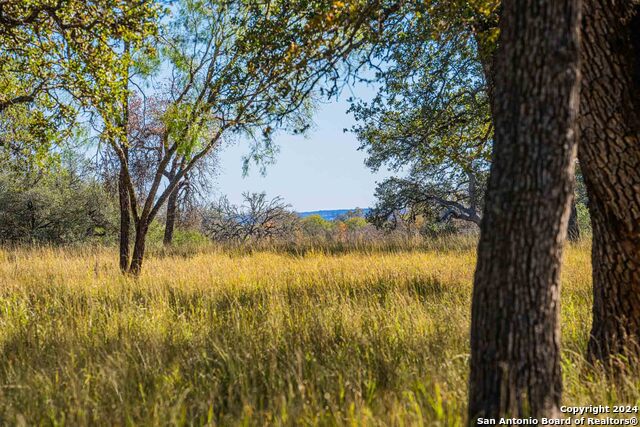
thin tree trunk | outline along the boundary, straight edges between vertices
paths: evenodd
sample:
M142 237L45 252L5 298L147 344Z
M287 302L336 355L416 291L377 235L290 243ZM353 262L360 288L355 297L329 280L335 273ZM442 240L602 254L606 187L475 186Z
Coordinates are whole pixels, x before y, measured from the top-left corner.
M589 206L593 228L592 264L593 271L593 321L588 351L591 361L613 362L617 354L636 359L640 354L640 71L640 6L632 0L585 0L585 16L583 22L584 75L581 102L581 128L580 163L589 199Z
M120 223L119 246L119 264L121 272L125 272L129 270L130 249L130 243L129 239L130 233L131 208L129 195L126 183L126 173L123 167L121 165L118 180L119 205ZM128 157L128 149L122 148L125 153L125 158Z
M164 246L168 246L172 244L172 242L177 214L178 188L176 188L167 199L167 209L163 242Z
M124 156L125 165L120 164L118 183L120 218L119 255L119 265L122 272L128 271L129 267L130 244L129 240L130 236L130 223L132 211L131 200L129 190L127 184L127 172L124 166L128 166L129 156L129 152L127 143L121 145ZM121 130L127 135L129 118L129 105L128 92L125 92L123 101L121 121L119 124ZM130 54L130 45L128 41L124 43L124 54ZM129 71L127 68L126 75L127 89L129 81Z
M578 221L576 201L574 200L571 206L571 208L568 226L568 231L567 236L568 240L572 242L576 242L580 240L580 227Z
M178 195L181 184L180 182L171 193L167 199L167 211L163 241L164 246L169 246L172 242L177 214L177 209ZM178 168L183 166L183 162L179 162L177 156L172 163L171 170L168 172L167 177L170 183L174 181Z
M146 218L142 218L136 222L136 228L133 254L130 267L128 271L131 275L138 276L141 272L145 251L146 237L148 230L150 220Z
M500 43L496 61L495 98L495 138L493 158L482 223L473 295L471 337L471 365L469 397L469 423L473 426L478 418L495 418L505 415L516 417L552 417L558 415L562 388L560 363L559 296L561 255L573 195L576 148L577 108L579 101L580 0L524 0L503 2Z

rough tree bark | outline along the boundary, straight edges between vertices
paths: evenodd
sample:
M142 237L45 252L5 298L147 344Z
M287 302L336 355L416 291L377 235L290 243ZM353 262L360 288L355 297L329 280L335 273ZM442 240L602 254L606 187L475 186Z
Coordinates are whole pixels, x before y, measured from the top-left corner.
M580 0L523 0L503 2L499 50L496 57L495 102L495 138L493 158L482 223L472 305L470 390L469 395L469 423L473 426L478 418L493 418L505 415L514 416L552 417L557 415L562 391L559 344L559 277L563 242L565 238L573 193L579 95Z
M593 321L588 353L591 361L613 362L617 354L638 359L640 338L640 4L633 0L584 0L583 41L584 64L581 103L581 138L579 156L588 196L593 230L592 266L593 270Z

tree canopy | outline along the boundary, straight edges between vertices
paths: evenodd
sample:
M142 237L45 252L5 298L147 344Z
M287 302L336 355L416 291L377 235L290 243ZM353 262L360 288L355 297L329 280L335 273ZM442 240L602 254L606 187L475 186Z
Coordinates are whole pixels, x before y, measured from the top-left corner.
M378 203L370 217L381 225L397 211L431 211L441 218L456 218L479 223L483 184L488 170L493 135L490 84L487 73L487 45L494 46L495 28L486 23L495 18L496 6L494 2L478 2L464 6L433 2L410 13L397 25L388 29L388 34L372 49L369 62L377 61L373 80L379 87L372 101L354 100L351 110L357 123L352 129L360 141L360 149L367 152L366 165L375 170L386 167L400 176L382 182L377 189ZM479 30L480 23L486 26Z
M120 82L121 61L117 47L124 42L142 45L147 35L154 33L161 10L158 4L150 0L139 1L115 0L1 0L0 5L0 118L2 129L0 144L3 148L16 152L36 154L43 158L52 143L63 141L71 135L79 111L88 106L90 99L104 98L104 93L89 92L79 76L92 69L103 71L94 74L112 88Z

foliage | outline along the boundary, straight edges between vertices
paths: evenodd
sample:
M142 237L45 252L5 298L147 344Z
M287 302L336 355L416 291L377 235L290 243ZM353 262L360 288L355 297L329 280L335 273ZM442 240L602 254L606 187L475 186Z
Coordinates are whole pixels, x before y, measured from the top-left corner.
M356 231L365 227L369 224L368 223L364 217L358 216L353 216L355 217L347 218L344 222L346 226L349 231Z
M60 136L74 124L77 107L95 103L105 104L109 97L122 92L122 64L128 62L114 51L123 42L141 46L145 36L154 32L159 10L155 2L148 0L133 2L126 0L5 0L0 3L0 119L3 125L0 141L6 146L19 144L21 150L31 150L33 145L46 152L49 144L60 141ZM7 141L5 137L14 123L21 129L39 129L27 138L13 136ZM89 72L95 77L95 85L89 85L83 77ZM22 115L27 108L31 114Z
M373 79L379 86L377 94L370 102L354 101L350 110L358 123L351 129L361 142L360 149L367 152L366 164L374 171L384 167L404 176L392 178L380 184L377 190L378 202L373 214L376 224L393 225L393 213L403 211L434 212L436 220L455 218L478 222L482 203L483 183L488 170L492 136L489 85L487 81L487 60L483 55L481 44L487 41L493 27L479 29L479 23L491 20L496 12L496 2L427 2L426 10L409 13L399 25L388 29L383 40L371 51L370 60L379 62Z
M164 149L166 127L164 122L165 114L169 101L153 96L146 96L144 99L135 94L130 97L128 104L128 121L126 147L128 160L127 165L131 181L136 195L144 195L151 191L162 157L161 153ZM177 187L180 205L185 208L195 209L199 200L203 199L206 193L211 187L211 183L217 162L217 151L210 151L182 178ZM99 174L101 179L109 189L115 193L118 189L118 177L120 170L120 160L110 146L100 152ZM171 163L165 166L162 176L170 182L177 171L188 159L184 155L174 157Z
M416 169L446 164L461 170L472 170L474 162L487 161L490 153L491 123L486 87L482 69L474 53L475 47L466 41L455 40L439 43L424 41L418 43L414 39L394 48L392 57L384 59L394 63L387 70L378 74L382 86L373 101L356 103L351 109L358 124L353 128L368 156L366 164L375 171L385 165L396 171L409 166Z
M0 241L7 243L42 243L65 244L82 242L94 238L112 236L114 229L114 212L112 202L97 181L89 177L83 176L76 166L70 167L69 162L63 162L61 166L52 167L48 169L35 169L29 172L12 171L9 167L0 175Z
M231 242L242 243L249 248L264 248L264 240L269 245L285 246L290 245L297 247L309 245L321 247L333 243L346 244L369 243L386 239L384 233L379 233L368 223L360 209L353 210L330 221L317 214L311 215L301 218L286 205L280 197L269 200L264 193L243 193L244 201L240 206L231 204L225 196L210 206L203 214L202 223L202 231L216 242Z
M54 111L47 111L43 106L32 103L20 103L0 111L0 150L11 156L16 160L20 159L24 166L28 167L27 163L31 162L41 166L47 162L56 161L56 155L51 150L52 145L73 138L75 130L72 126L72 114L70 109L61 106Z
M183 226L177 228L174 232L174 239L171 245L180 250L195 247L205 247L211 240L196 227L191 227ZM148 237L148 243L152 250L155 250L162 247L163 245L164 224L158 221L154 221L150 226Z
M319 214L313 214L301 219L301 226L304 233L312 237L326 237L330 232L333 228L333 223L325 219Z
M418 218L427 221L429 225L446 222L451 219L460 219L476 224L480 223L479 205L481 204L484 182L477 183L478 199L474 207L465 206L469 201L470 197L467 188L469 181L456 182L450 180L450 176L445 174L429 173L424 175L412 176L413 179L389 178L385 180L376 187L376 194L377 202L368 215L368 220L379 228L395 229L402 223L415 223ZM475 175L468 179L478 179Z
M577 164L575 174L576 178L575 199L575 203L577 211L577 216L578 224L581 234L585 235L590 235L592 231L592 227L590 215L588 207L589 201L583 175L579 164Z

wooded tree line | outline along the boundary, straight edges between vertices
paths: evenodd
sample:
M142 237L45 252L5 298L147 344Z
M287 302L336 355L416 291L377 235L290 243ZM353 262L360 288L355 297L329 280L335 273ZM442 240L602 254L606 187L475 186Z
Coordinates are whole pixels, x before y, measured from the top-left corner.
M384 221L402 209L436 209L440 218L458 218L481 225L472 309L469 423L480 417L557 415L562 391L559 347L559 277L562 248L574 210L575 166L579 159L593 230L594 317L588 356L611 369L624 369L623 360L636 360L640 352L640 260L638 176L640 163L640 6L636 0L314 1L248 1L182 0L166 8L160 2L120 0L0 0L0 144L10 157L42 161L83 122L92 125L92 137L107 149L103 162L119 195L120 269L135 275L141 272L150 224L167 205L166 238L170 241L173 207L198 189L197 181L221 144L240 140L251 141L246 163L264 164L276 151L272 137L279 131L304 132L310 125L314 102L321 96L332 96L352 80L374 80L380 88L372 102L353 101L352 111L358 122L354 129L373 169L387 167L408 173L382 183L378 189L380 203L373 212Z

